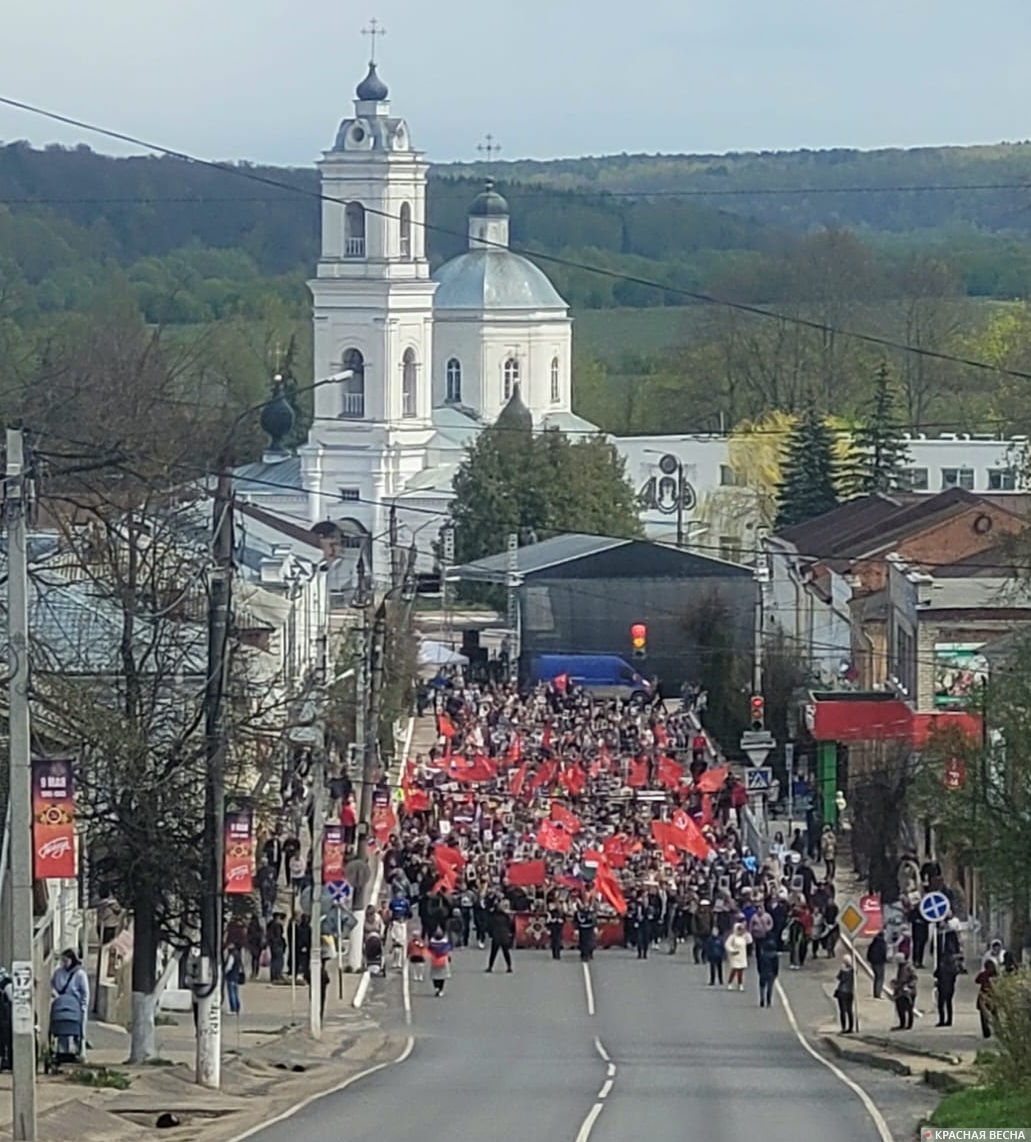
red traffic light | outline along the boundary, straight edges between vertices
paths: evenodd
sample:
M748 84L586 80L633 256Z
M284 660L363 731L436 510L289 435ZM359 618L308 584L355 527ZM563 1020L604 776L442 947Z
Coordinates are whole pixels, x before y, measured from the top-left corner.
M631 638L632 644L635 649L643 648L646 644L647 634L647 628L645 624L638 623L631 626Z
M765 700L763 696L759 695L753 695L750 700L750 718L753 729L759 730L763 728L765 716Z

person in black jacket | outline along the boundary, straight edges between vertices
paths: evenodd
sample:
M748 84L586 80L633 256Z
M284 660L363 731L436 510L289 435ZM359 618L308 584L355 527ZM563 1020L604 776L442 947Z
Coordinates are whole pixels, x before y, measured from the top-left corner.
M507 900L502 900L490 915L489 928L491 944L486 972L492 972L494 964L500 951L506 965L506 973L512 973L512 965L511 950L514 944L515 928L510 905Z
M873 939L867 951L866 958L873 972L873 997L878 1000L882 994L888 957L888 951L886 939L884 932L879 932Z

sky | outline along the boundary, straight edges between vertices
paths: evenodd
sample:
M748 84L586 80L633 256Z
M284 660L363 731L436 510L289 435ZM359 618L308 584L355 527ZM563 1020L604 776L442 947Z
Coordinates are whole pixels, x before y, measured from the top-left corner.
M393 112L408 119L416 145L437 162L474 159L488 131L502 144L501 159L566 157L624 152L713 153L732 151L986 143L1031 138L1031 2L1019 0L634 0L277 0L2 0L0 94L200 157L308 166L331 143L365 70L370 44L360 33L374 14L388 33L377 42L381 74L390 86ZM0 105L0 140L89 145L110 154L139 150Z

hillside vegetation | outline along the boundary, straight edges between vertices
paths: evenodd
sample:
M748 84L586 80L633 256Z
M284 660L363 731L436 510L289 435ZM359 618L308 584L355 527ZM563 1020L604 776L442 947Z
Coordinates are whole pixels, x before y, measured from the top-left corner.
M512 245L535 256L580 317L576 335L576 402L581 413L614 432L714 430L774 409L791 411L814 402L845 418L862 405L879 362L889 360L910 427L1026 428L1029 404L1020 379L942 361L929 354L964 356L1019 371L1031 371L1031 334L1022 306L1031 278L1031 144L870 152L841 151L715 156L631 156L493 164L512 206ZM310 352L307 281L317 260L320 213L317 172L236 164L231 172L168 157L109 158L84 147L39 149L13 142L0 148L0 370L32 370L56 324L75 314L94 313L111 297L133 304L150 325L221 330L218 353L247 370L274 367L292 342L294 362L304 363ZM465 249L468 205L481 188L486 167L436 168L429 187L428 245L433 266ZM924 356L850 337L856 332L924 350Z

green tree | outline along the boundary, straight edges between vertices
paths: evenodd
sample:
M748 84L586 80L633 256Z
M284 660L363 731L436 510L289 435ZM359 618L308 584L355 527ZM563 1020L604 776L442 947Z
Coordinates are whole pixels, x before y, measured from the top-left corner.
M455 531L456 558L462 563L503 551L509 533L518 533L523 544L566 532L633 537L641 533L633 489L626 479L623 460L602 435L575 442L553 429L535 435L529 415L516 393L495 424L482 432L455 476L451 516Z
M898 412L896 397L886 363L882 363L876 375L873 393L862 415L860 423L853 436L853 456L845 480L849 496L859 496L890 492L898 489L904 481L904 470L909 454Z
M975 712L980 706L989 731L977 742L955 730L934 735L926 748L920 786L925 816L933 822L940 849L955 862L978 871L978 882L994 906L1009 914L1011 922L1009 946L1017 955L1025 948L1031 924L1031 872L1026 855L1031 851L1031 635L1025 632L1013 636L1004 653L991 662L990 674L980 695L974 693Z
M781 529L810 520L831 510L838 505L839 499L836 484L836 467L833 438L821 416L811 406L798 421L788 437L778 498L777 528Z

